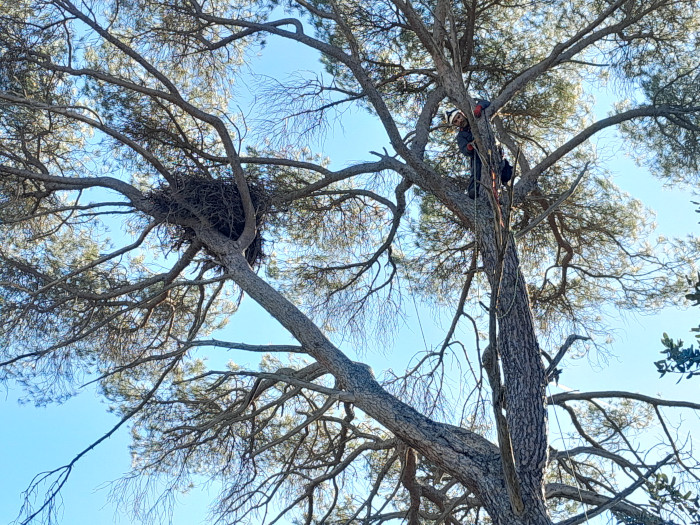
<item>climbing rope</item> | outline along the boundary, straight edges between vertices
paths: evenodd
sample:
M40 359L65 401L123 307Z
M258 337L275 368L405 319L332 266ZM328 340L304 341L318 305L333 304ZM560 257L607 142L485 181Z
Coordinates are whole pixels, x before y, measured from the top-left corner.
M573 461L566 446L562 429L558 416L556 409L553 410L563 445L564 445L568 461L571 466L573 474L572 474L576 487L579 497L579 499L583 507L583 511L585 518L585 523L589 523L589 518L587 512L586 506L583 500L581 489L579 482L575 474L575 469ZM548 395L553 407L554 407L553 399L550 387L548 383L546 387Z

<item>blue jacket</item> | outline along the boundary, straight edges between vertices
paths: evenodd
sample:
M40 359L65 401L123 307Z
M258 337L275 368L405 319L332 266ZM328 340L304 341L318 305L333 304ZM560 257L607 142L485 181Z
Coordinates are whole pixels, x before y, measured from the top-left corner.
M475 151L466 147L475 140L471 130L467 124L465 127L461 128L457 135L457 141L459 149L464 155L471 157L474 155ZM477 99L475 102L477 106L481 106L482 110L490 106L490 102L483 99Z
M475 151L472 147L471 151L467 146L475 140L473 134L468 126L463 127L465 128L460 128L457 134L457 142L459 149L463 155L470 157L474 155Z
M475 145L472 145L470 150L469 145L474 141L474 137L470 127L467 125L458 131L457 136L457 142L460 152L471 159L472 163L470 167L472 172L472 176L479 180L481 176L481 161L479 157L476 153ZM506 184L512 177L512 167L508 161L503 156L502 150L501 153L500 169L501 175L501 183ZM479 105L484 109L490 105L490 102L485 100L477 100L475 104Z

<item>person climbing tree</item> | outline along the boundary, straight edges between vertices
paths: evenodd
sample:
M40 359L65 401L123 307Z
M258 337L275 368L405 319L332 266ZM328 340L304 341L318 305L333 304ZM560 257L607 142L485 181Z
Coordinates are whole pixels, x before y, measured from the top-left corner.
M476 148L474 137L466 117L463 112L457 109L453 109L445 112L445 119L449 125L459 128L457 135L457 143L460 150L469 160L469 165L471 174L468 189L468 196L473 199L478 195L478 184L481 178L481 171L482 163L481 158ZM503 157L503 152L499 151L501 165L500 170L501 175L500 178L502 184L506 184L512 177L512 167L508 161ZM486 100L477 100L473 113L476 118L480 118L483 110L489 106L490 102ZM492 175L495 179L491 168Z

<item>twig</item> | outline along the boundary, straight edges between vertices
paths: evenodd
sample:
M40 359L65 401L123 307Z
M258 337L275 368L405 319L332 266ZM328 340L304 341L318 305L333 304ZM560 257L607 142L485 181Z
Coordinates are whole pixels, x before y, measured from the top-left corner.
M519 239L538 225L554 211L574 192L587 170L590 163L586 163L586 164L568 190L561 194L555 202L541 214L525 227L514 235L515 239Z

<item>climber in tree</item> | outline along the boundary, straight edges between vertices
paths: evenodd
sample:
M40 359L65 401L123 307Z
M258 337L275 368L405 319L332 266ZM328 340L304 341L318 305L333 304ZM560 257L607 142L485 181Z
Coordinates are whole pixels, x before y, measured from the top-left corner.
M473 199L478 195L478 184L481 178L482 161L475 144L473 134L469 126L466 116L459 109L453 109L445 112L445 119L449 125L459 128L457 135L457 142L460 150L470 161L470 170L471 174L468 189L468 196ZM500 153L501 158L500 163L501 183L505 184L511 179L513 170L511 165L503 156L502 150ZM490 105L490 102L483 100L477 100L473 113L476 118L480 118L483 110Z

